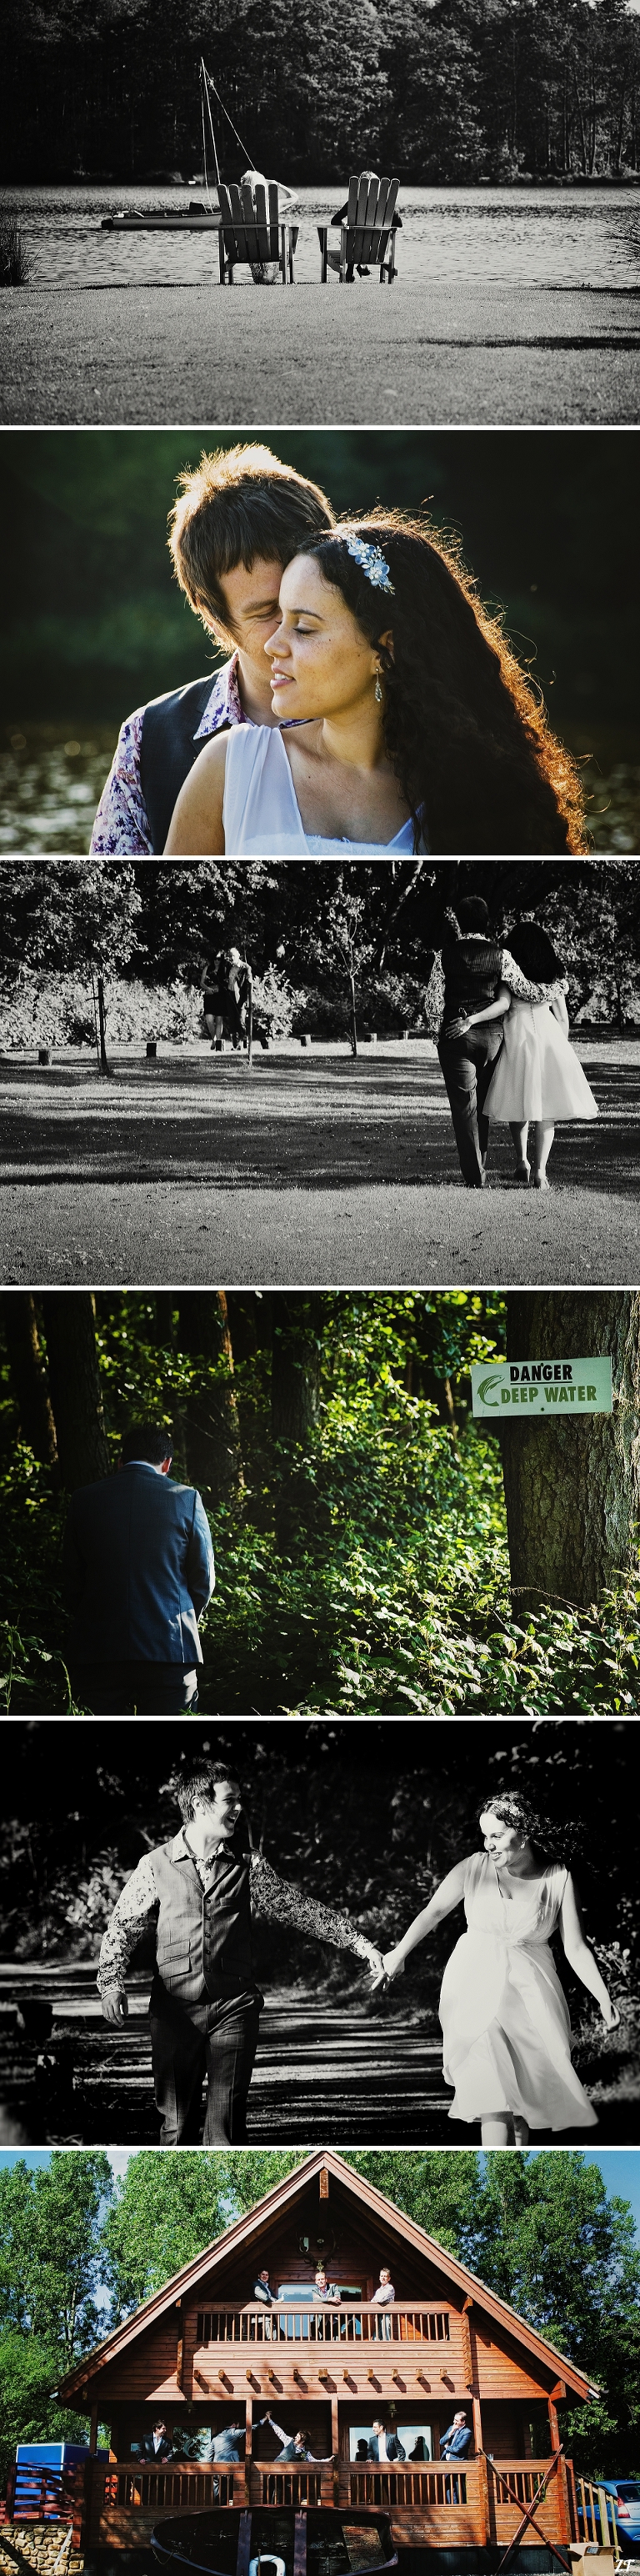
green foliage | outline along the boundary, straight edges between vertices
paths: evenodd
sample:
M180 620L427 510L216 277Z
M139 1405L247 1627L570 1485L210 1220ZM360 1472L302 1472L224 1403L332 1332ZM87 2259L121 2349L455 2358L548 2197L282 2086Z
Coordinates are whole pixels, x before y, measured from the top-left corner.
M27 2337L16 2329L4 2327L0 2332L0 2486L4 2489L8 2473L14 2461L18 2442L61 2441L81 2444L87 2440L87 2420L74 2411L57 2406L51 2395L61 2374L64 2359L54 2346L31 2334Z
M242 1714L249 1707L294 1713L361 1714L632 1712L640 1705L640 1587L630 1579L589 1611L551 1602L516 1618L511 1604L499 1444L470 1420L468 1369L503 1346L503 1308L497 1295L414 1292L371 1296L344 1292L324 1296L318 1407L305 1447L274 1441L271 1420L270 1343L273 1299L253 1301L262 1337L250 1356L237 1361L235 1379L244 1482L225 1499L202 1485L215 1527L217 1590L201 1627L205 1659L200 1704ZM63 1713L69 1706L68 1634L60 1593L59 1554L65 1502L50 1473L15 1436L15 1419L7 1389L2 1477L6 1612L11 1626L5 1662L4 1705L15 1712L34 1704ZM103 1293L98 1297L98 1344L108 1438L114 1458L126 1423L149 1410L171 1427L176 1473L190 1473L190 1442L229 1383L225 1358L190 1352L187 1314L171 1300ZM282 1497L290 1499L285 1538L278 1518Z
M76 2355L90 2348L97 2338L99 2322L93 2293L99 2276L100 2223L113 2191L112 2172L106 2153L73 2151L52 2158L49 2167L31 2168L22 2160L0 2171L0 2325L41 2339L43 2345L64 2350L69 2368Z
M186 2150L174 2158L152 2153L131 2157L106 2219L103 2236L104 2277L110 2285L113 2324L146 2299L170 2277L199 2254L303 2159L293 2151L228 2150Z

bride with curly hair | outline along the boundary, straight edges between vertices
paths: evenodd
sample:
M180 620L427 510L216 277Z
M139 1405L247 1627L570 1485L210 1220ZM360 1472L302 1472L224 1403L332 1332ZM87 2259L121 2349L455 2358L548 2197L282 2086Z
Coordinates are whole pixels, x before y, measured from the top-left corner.
M569 2012L549 1946L558 1928L568 1964L598 2004L606 2029L615 2028L620 2018L584 1935L576 1886L566 1862L550 1856L559 1834L516 1793L508 1792L486 1799L477 1816L485 1847L462 1858L446 1876L396 1946L385 1955L373 1985L393 1981L413 1949L463 1902L467 1925L446 1966L440 1998L445 2080L456 2088L448 2116L462 2122L480 2123L482 2145L526 2145L531 2128L555 2131L596 2126L598 2118L571 2064Z
M271 663L275 726L238 725L208 741L183 785L172 818L165 852L177 855L372 855L410 851L470 855L579 853L587 847L579 771L550 729L541 699L505 639L500 620L485 609L451 542L427 523L396 512L378 511L305 540L281 576L279 624L264 646Z

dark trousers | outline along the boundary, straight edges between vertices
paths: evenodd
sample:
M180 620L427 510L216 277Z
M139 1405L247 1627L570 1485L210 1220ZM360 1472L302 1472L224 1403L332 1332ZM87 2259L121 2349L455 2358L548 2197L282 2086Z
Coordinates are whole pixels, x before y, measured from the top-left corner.
M203 2077L209 2084L202 2144L208 2146L246 2143L246 2109L257 2044L262 1996L246 1991L225 2000L204 1999L202 2003L186 2007L167 1994L160 2010L154 2010L154 1992L150 2004L152 2059L156 2105L162 2118L161 2145L200 2144Z
M157 1716L198 1710L198 1668L175 1664L115 1661L103 1664L76 1665L72 1672L74 1695L91 1714Z
M502 1021L495 1021L471 1030L459 1038L440 1036L438 1054L449 1100L459 1160L465 1184L477 1188L483 1187L489 1135L489 1122L484 1113L484 1104L493 1070L502 1045Z

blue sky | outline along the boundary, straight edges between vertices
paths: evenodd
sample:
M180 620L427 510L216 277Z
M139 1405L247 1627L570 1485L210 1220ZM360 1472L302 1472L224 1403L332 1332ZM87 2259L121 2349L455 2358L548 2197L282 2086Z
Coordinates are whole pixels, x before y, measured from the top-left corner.
M602 2150L594 2148L582 2151L584 2163L597 2165L601 2171L608 2195L621 2197L629 2202L633 2210L637 2240L640 2244L640 2148L626 2148ZM23 2160L30 2166L47 2166L51 2159L51 2149L0 2150L0 2170ZM114 2173L121 2174L126 2171L130 2155L138 2150L112 2149L107 2151ZM464 2149L450 2149L451 2154L468 2152Z

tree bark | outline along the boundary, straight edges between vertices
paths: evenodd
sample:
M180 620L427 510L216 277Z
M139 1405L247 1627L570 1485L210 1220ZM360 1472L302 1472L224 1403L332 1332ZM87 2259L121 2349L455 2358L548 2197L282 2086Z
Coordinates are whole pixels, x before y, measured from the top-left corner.
M637 1564L637 1526L640 1513L640 1292L524 1291L507 1294L507 1357L517 1359L611 1355L614 1387L614 1414L585 1416L584 1420L515 1420L501 1430L511 1581L521 1607L551 1598L589 1607Z
M62 1482L68 1491L107 1475L110 1466L105 1430L95 1326L95 1300L91 1291L44 1292L39 1301L46 1340L48 1376Z
M276 1542L283 1553L295 1550L316 1507L315 1487L310 1471L310 1448L319 1406L325 1302L321 1296L273 1293L271 1300L273 1319L272 1365L272 1431L275 1454L274 1490Z
M234 1382L233 1352L225 1291L220 1290L184 1292L179 1299L178 1346L192 1358L202 1358L210 1371L214 1366L217 1374L199 1389L192 1388L181 1403L180 1418L189 1475L197 1485L205 1485L216 1500L221 1501L241 1490L244 1484L238 1411Z
M2 1299L2 1314L12 1387L18 1407L18 1436L42 1463L53 1468L57 1463L56 1428L47 1384L45 1363L40 1344L34 1298L29 1293L6 1291Z

